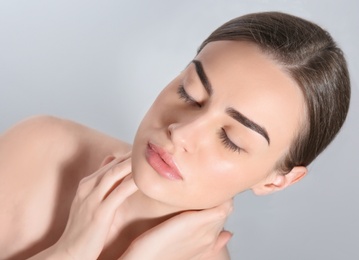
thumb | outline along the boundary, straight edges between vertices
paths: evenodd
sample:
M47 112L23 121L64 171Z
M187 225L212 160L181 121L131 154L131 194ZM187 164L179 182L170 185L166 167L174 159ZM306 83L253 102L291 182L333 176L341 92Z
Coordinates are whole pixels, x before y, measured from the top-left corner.
M225 230L223 230L219 235L217 240L215 244L213 249L215 253L217 253L224 248L232 237L234 235L230 232Z

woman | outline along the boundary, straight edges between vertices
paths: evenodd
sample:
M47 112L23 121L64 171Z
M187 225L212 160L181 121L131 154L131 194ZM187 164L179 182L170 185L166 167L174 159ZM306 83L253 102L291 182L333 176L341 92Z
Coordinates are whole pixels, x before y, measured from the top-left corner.
M48 117L37 117L18 124L1 137L0 155L1 183L1 207L6 214L0 216L1 229L4 235L0 244L1 258L10 259L44 259L48 258L61 259L158 259L229 259L224 246L232 235L221 229L231 209L231 200L234 195L250 188L254 193L262 195L281 190L303 178L307 172L307 167L333 139L343 124L349 107L350 91L349 77L342 53L326 31L307 21L281 13L259 13L239 17L221 26L204 41L194 59L159 95L140 125L132 146L72 122Z

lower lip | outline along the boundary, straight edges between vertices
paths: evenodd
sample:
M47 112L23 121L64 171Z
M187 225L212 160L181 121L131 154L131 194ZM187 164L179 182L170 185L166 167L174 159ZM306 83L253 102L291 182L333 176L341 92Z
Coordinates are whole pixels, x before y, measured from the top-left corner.
M146 154L146 160L159 175L166 178L166 179L173 180L182 180L182 177L178 174L176 170L175 170L171 167L165 162L162 159L159 154L148 146L147 145Z

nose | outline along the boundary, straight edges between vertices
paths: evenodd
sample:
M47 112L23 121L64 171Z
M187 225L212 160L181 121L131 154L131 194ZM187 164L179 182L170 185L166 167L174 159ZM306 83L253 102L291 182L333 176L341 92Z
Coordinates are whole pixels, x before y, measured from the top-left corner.
M206 118L202 117L196 117L198 118L193 118L189 121L183 122L177 122L173 123L168 126L168 134L176 150L178 149L183 151L192 153L196 151L206 139L206 135L208 132L209 126L209 122Z

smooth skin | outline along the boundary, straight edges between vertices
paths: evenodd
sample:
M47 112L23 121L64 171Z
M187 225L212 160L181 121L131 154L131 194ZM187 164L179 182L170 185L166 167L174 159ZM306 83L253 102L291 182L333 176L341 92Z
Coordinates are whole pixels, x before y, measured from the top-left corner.
M115 238L122 228L130 225L124 220L121 227L114 223L114 217L125 217L120 210L121 206L127 209L123 202L137 189L131 176L129 145L76 123L48 116L37 116L24 121L10 129L0 137L0 166L3 170L0 183L1 197L0 227L2 231L0 238L0 259L120 259L124 260L139 259L171 259L176 251L177 259L195 259L198 254L207 255L205 259L229 259L227 250L223 248L232 235L228 232L221 231L232 206L231 203L226 203L215 208L201 211L185 212L153 228L159 221L147 225L148 231L136 239ZM182 248L180 255L172 245L180 246L184 244L192 246ZM85 171L96 172L86 177ZM11 197L5 194L15 190ZM22 157L22 164L17 162ZM89 167L79 171L84 166ZM85 157L89 160L80 160ZM106 203L105 208L101 203ZM126 175L126 181L122 181Z
M307 171L305 167L296 166L286 176L275 170L275 163L285 154L304 121L305 107L303 97L297 85L280 66L255 46L246 42L219 41L208 44L195 59L200 64L208 80L206 84L193 62L162 91L144 118L136 135L133 147L125 143L75 123L49 117L38 117L22 122L0 137L0 227L3 232L0 243L0 258L11 259L24 259L39 253L55 257L59 254L69 254L75 259L91 258L108 259L144 259L141 254L146 253L145 259L230 259L224 246L232 235L222 229L231 208L231 201L234 195L249 189L258 194L263 195L283 189L303 178ZM183 180L170 180L158 174L147 161L145 155L149 141L169 153L180 170ZM248 126L248 119L264 129L268 137ZM84 249L86 243L94 244L92 253ZM91 240L95 233L99 240ZM131 167L128 159L131 150ZM208 91L209 81L212 91Z
M140 190L150 199L147 203L160 212L213 207L222 203L239 193L250 189L257 194L263 195L283 189L300 179L306 174L307 169L301 166L295 167L290 173L283 175L275 169L276 162L287 152L292 141L304 121L305 109L303 96L297 84L272 60L256 46L247 42L220 41L208 43L195 59L201 63L212 89L212 94L208 94L193 62L160 93L142 121L135 138L132 157L134 179ZM162 147L172 155L183 177L183 181L170 181L160 177L144 159L144 155L148 142ZM234 119L226 111L230 108L237 111L267 131L270 141L257 132Z

